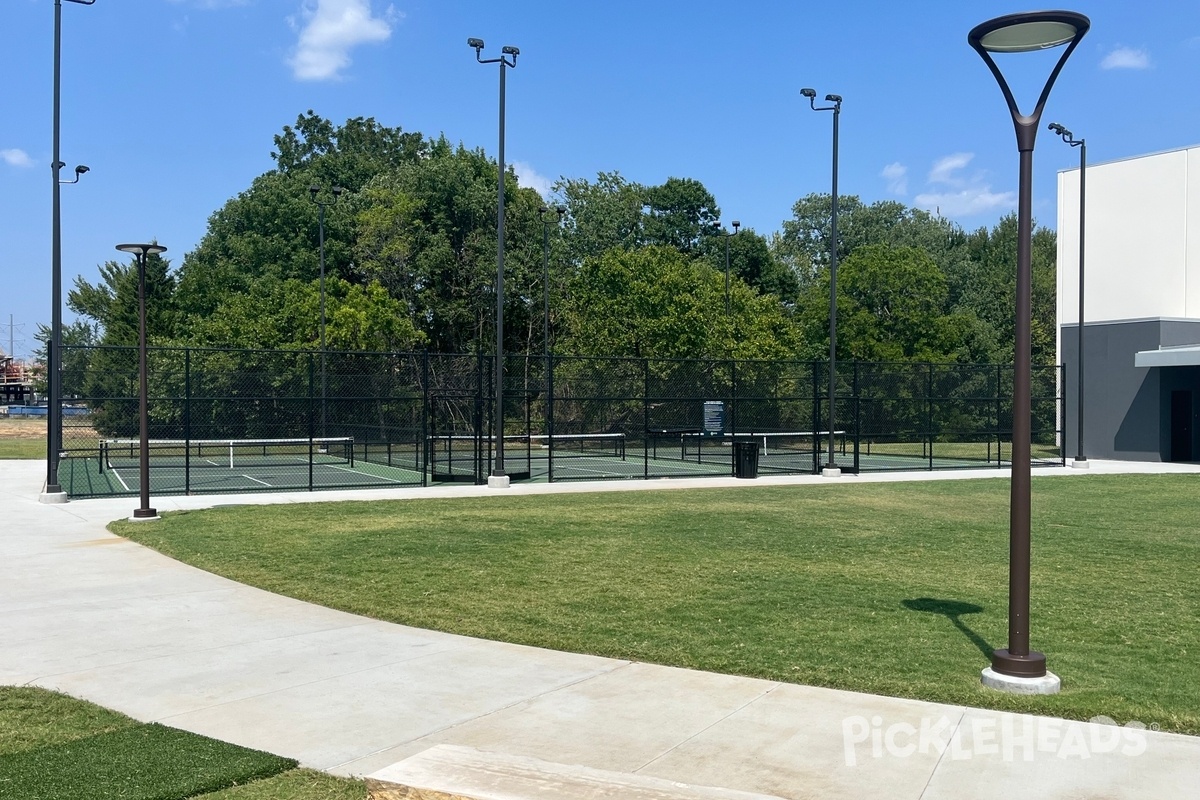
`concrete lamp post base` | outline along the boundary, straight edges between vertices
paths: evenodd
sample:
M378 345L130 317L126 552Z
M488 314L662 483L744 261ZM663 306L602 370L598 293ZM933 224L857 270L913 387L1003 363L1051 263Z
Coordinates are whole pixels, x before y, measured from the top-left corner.
M149 508L143 509L139 508L134 511L132 516L128 518L131 521L139 522L157 520L161 519L156 510L157 509Z
M1071 464L1072 468L1077 469L1090 469L1090 462L1085 458L1075 458Z
M830 478L837 478L842 476L842 471L840 468L833 466L827 466L823 468L821 473L823 477Z
M45 504L58 504L67 503L69 500L67 493L63 491L55 492L44 492L38 495L38 502Z
M488 487L492 489L505 489L510 488L510 477L506 475L497 476L493 475L488 477Z
M981 677L982 684L986 687L1014 694L1031 695L1039 695L1058 694L1061 688L1061 681L1059 677L1050 671L1039 677L1022 677L1006 675L996 672L990 666L982 670Z

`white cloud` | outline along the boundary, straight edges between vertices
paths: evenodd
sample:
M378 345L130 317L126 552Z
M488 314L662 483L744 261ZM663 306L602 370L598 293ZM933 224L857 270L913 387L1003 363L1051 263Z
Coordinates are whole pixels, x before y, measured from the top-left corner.
M928 175L928 183L939 190L918 194L914 199L914 206L948 217L971 216L1016 207L1016 192L993 192L991 186L986 183L982 174L963 176L960 171L967 167L974 158L974 153L959 153L946 156L935 161Z
M350 64L349 52L359 44L383 42L391 36L391 24L399 15L390 6L382 18L373 15L369 0L305 0L300 12L302 27L293 19L288 21L299 30L298 42L293 55L287 60L298 80L328 80L338 78L340 72Z
M169 0L175 4L183 4L202 9L207 10L248 5L252 0Z
M992 192L990 186L982 185L968 188L955 192L918 194L914 199L914 205L925 210L934 212L946 217L970 216L996 210L1014 208L1017 201L1016 192Z
M887 181L888 191L894 194L902 196L907 193L907 168L898 162L895 162L884 167L879 175Z
M966 167L974 157L974 153L956 153L944 157L935 162L928 176L928 182L938 184L961 185L964 181L954 174L959 170Z
M0 150L0 159L11 166L20 167L29 167L34 164L28 154L22 150L13 148L15 149L6 149Z
M531 188L544 198L549 197L552 181L536 172L527 162L517 161L511 164L512 169L518 177L518 182L522 187Z
M1149 54L1144 50L1120 46L1113 50L1106 55L1100 65L1102 69L1148 69L1150 65Z

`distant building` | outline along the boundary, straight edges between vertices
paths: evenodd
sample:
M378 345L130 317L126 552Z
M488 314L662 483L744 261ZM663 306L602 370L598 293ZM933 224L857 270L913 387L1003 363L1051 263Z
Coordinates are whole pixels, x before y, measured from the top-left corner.
M22 404L32 401L32 375L23 361L13 358L0 350L0 405Z
M1200 461L1200 430L1197 413L1200 403L1200 146L1087 166L1086 173L1084 355L1084 455L1090 457L1150 461ZM1065 451L1069 459L1077 453L1079 218L1079 169L1073 168L1058 174L1058 350L1060 363L1065 363Z

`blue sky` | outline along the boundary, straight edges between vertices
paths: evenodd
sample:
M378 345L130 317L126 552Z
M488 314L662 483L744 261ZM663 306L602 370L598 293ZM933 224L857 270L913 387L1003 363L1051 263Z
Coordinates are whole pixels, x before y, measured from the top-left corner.
M92 282L118 242L158 239L177 266L202 237L209 216L271 166L272 136L309 108L338 123L356 115L497 152L497 68L477 65L466 37L484 38L486 58L510 43L522 52L508 79L507 156L526 184L542 190L560 176L594 178L598 171L618 171L631 180L654 185L671 176L697 178L714 194L727 222L735 219L765 235L778 230L798 197L829 190L831 115L813 113L798 93L805 86L842 96L840 191L868 200L892 199L937 211L970 229L991 225L1015 206L1017 158L1011 122L996 83L965 40L970 27L989 18L1027 9L999 2L842 0L836 3L730 2L496 2L428 0L98 0L92 7L63 2L62 153L67 178L77 163L92 168L79 184L62 189L64 289L80 274ZM1042 122L1058 121L1086 139L1092 163L1200 143L1200 4L1106 0L1063 6L1089 15L1093 26L1058 81ZM29 353L36 324L50 318L52 0L4 0L0 12L0 217L5 235L0 254L0 348L8 349L10 314L17 323L16 354ZM1078 153L1042 131L1035 156L1035 213L1043 225L1055 223L1055 173L1077 163ZM1038 86L1049 69L1042 56L1012 57L1005 70Z

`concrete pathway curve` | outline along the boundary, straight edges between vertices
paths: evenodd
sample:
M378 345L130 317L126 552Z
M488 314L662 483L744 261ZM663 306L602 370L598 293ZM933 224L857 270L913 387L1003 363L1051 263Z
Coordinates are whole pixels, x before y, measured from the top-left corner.
M42 462L0 461L0 683L37 685L70 693L148 721L155 721L297 758L306 765L340 774L366 775L439 744L461 746L513 756L791 798L1160 798L1194 798L1200 795L1200 738L1009 714L684 670L485 641L375 621L256 590L190 567L105 532L106 522L130 514L137 501L127 498L48 505L37 502L45 470ZM154 498L160 510L238 503L268 503L498 494L499 490L461 486L413 490ZM733 479L513 486L507 493L673 489L748 484ZM973 472L844 477L848 481L992 478L1005 472ZM1178 466L1094 462L1091 474L1125 471L1198 471ZM757 483L830 485L829 478L762 478ZM1034 472L1086 480L1085 472L1059 468Z

